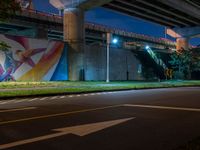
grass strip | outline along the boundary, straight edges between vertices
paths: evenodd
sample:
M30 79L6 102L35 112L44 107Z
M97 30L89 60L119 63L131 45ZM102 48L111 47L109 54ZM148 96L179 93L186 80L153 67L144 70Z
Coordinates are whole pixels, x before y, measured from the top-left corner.
M39 96L46 95L65 94L91 92L102 91L123 90L139 89L160 88L180 87L195 86L200 86L200 81L175 81L153 82L140 82L136 81L126 82L112 82L108 83L104 82L73 82L65 81L63 82L4 82L0 83L0 98L12 97L21 96Z

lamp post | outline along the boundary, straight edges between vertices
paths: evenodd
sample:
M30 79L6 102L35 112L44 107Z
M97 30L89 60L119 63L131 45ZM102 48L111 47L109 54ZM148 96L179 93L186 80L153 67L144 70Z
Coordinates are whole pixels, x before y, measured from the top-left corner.
M110 51L111 37L111 33L107 33L106 36L107 40L106 44L107 52L107 59L106 64L107 62L106 73L106 82L109 83L110 81L109 77L109 73L110 67L109 69L110 63L109 56L110 58L109 54L110 56Z
M107 66L106 71L107 69L106 74L106 82L109 83L110 81L109 73L110 71L110 48L111 42L113 44L117 44L118 43L118 39L116 38L112 38L112 34L111 33L107 33L106 36L107 40L106 44L107 50L107 59L106 63L107 61Z

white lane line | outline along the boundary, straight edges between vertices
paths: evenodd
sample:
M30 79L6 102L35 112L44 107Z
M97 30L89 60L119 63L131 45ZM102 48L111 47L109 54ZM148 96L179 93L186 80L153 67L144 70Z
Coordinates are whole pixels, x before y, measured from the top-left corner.
M74 95L70 95L67 97L72 98L74 97Z
M88 96L88 94L83 94L83 96Z
M12 103L18 100L19 99L15 99L11 100L8 100L9 103Z
M16 100L12 103L19 103L27 101L29 99L24 99L20 100Z
M0 102L0 104L6 104L11 103L16 101L16 99L12 100L5 100Z
M27 101L30 101L28 102L39 100L39 98L34 98Z
M96 95L101 95L103 93L96 93Z
M10 102L7 101L2 101L4 102L0 102L0 105L6 104Z
M76 95L76 97L81 97L81 95Z
M53 114L38 116L27 118L25 118L13 120L4 121L0 121L0 126L2 125L15 123L27 121L34 120L42 119L46 118L50 118L54 117L63 116L74 114L83 113L95 111L97 111L113 108L121 107L124 105L109 105L111 106L100 107L88 109L77 110L69 112L65 112Z
M38 100L42 101L45 100L49 97L44 97Z
M109 94L106 92L101 93L104 95Z
M106 92L109 94L113 94L115 92Z
M129 104L125 104L122 106L131 107L136 107L143 108L158 109L173 110L189 111L196 112L200 112L200 109L198 108L191 108L179 107L175 107L161 106L147 105L139 105Z
M53 96L55 97L51 97L50 100L60 99L59 98L58 96Z
M12 109L4 110L0 110L0 113L9 112L19 111L30 110L36 109L36 107L27 107L25 108L20 108Z
M66 96L60 96L60 99L62 99L66 98Z
M89 94L92 96L97 95L94 93Z

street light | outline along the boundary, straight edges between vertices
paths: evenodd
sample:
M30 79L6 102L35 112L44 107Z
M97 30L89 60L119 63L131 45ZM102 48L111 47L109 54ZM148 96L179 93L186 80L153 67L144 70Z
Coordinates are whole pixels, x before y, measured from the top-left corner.
M147 50L150 48L149 45L146 45L145 48Z
M116 38L115 37L112 41L113 44L117 44L118 43L118 39Z
M106 76L106 82L109 83L110 81L109 77L109 73L110 69L109 70L110 63L110 59L109 61L110 57L109 59L110 55L110 44L112 43L113 44L117 44L118 43L118 39L117 38L113 38L112 40L112 34L111 33L107 33L107 66L106 71L107 69Z

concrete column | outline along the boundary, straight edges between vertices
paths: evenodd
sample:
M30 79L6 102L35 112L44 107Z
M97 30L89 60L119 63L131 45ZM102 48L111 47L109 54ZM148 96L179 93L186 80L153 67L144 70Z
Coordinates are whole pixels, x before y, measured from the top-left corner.
M182 48L186 50L190 49L189 48L189 39L188 38L180 37L182 38L177 38L176 41L177 43L176 48L177 50L181 50Z
M68 46L68 66L69 80L74 81L83 80L84 76L84 59L83 61L84 55L85 37L84 18L84 11L78 8L69 8L64 10L64 41L67 42Z

